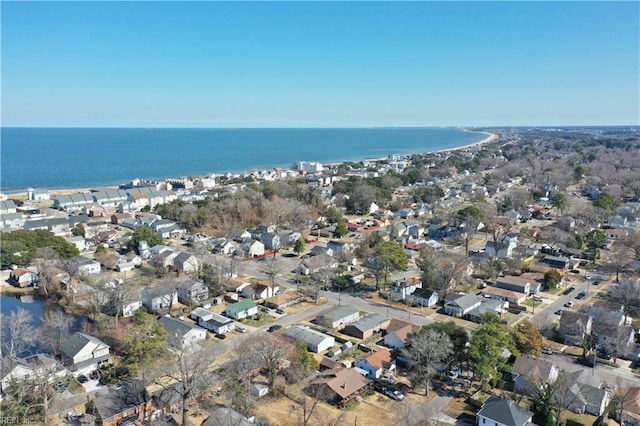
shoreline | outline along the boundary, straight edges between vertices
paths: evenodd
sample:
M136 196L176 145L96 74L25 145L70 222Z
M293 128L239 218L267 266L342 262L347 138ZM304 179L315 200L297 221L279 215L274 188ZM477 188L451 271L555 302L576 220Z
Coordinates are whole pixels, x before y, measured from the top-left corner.
M417 152L413 154L401 154L407 156L417 154L440 153L446 153L478 147L488 144L498 139L498 134L485 131L478 131L462 129L465 132L482 134L488 136L477 142L457 147L447 148L434 151L429 151ZM68 195L78 193L89 192L93 189L99 188L106 189L119 189L118 185L97 185L90 187L66 188L48 189L51 197L62 195ZM8 199L21 200L28 200L27 188L10 191L17 191L6 195ZM353 160L344 160L336 162L324 163L325 167L334 167L349 162L353 162ZM386 160L388 157L379 157L377 158L364 158L359 161L370 161L374 162ZM41 189L47 189L46 187ZM166 178L170 179L171 177Z

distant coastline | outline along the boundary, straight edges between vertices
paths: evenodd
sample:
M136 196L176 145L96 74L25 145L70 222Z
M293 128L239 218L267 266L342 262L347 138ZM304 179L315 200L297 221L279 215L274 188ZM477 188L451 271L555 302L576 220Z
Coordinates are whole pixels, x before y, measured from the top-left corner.
M27 187L48 189L52 195L64 194L87 191L94 188L116 188L136 177L159 181L169 178L189 176L202 176L227 173L241 173L253 170L268 170L274 167L287 167L295 161L318 161L325 165L364 160L371 161L385 159L390 154L410 155L418 153L447 152L471 148L489 143L496 139L497 135L487 132L456 128L439 129L431 128L399 129L340 129L314 130L310 133L317 140L311 140L308 146L293 145L295 149L289 149L285 146L278 148L290 156L281 162L262 167L253 167L247 163L259 164L265 160L258 153L244 152L237 153L249 167L243 169L239 167L240 163L233 160L226 162L227 168L215 167L216 172L206 172L202 170L208 163L206 158L201 162L195 162L172 175L173 166L178 159L161 158L155 161L166 161L169 166L162 168L163 176L149 177L140 171L140 162L135 162L126 167L118 165L118 160L110 159L114 169L120 168L113 178L106 174L101 180L92 175L86 180L105 181L106 184L75 183L64 186L60 185L32 185L4 189L5 174L10 173L12 168L7 157L11 154L3 143L3 161L7 161L3 166L3 192L13 198L26 198ZM323 140L337 136L345 139L343 133L347 133L356 142L349 152L342 143ZM105 155L99 147L94 152L81 144L77 148L78 163L81 163L83 155ZM76 168L75 163L72 170L57 168L51 170L51 177L66 173L74 173ZM281 129L276 137L288 136L294 132L303 133L307 130L293 129ZM380 136L380 131L387 140L386 145L377 146L368 142ZM322 161L319 154L344 157L337 161ZM182 134L181 130L169 130L169 136L179 139ZM384 156L367 157L366 154L375 151L384 151ZM484 139L470 143L463 143L471 139L475 139L479 134L486 135ZM210 131L215 137L217 130L207 129L199 129L191 132L197 133ZM146 134L145 129L136 129L137 135ZM120 159L131 163L131 159L121 154ZM259 130L250 130L256 132L255 138L263 137ZM127 140L124 147L129 150L132 142ZM423 149L430 144L434 144L434 149ZM463 145L445 147L457 142ZM148 143L152 148L154 144L142 140L141 144ZM206 141L211 146L215 147L214 142ZM261 145L253 143L258 148L266 148ZM416 146L411 151L410 144L423 146ZM298 159L293 159L293 155L299 155ZM315 133L319 131L321 138ZM229 133L237 132L224 132L225 136ZM273 133L268 130L264 133Z

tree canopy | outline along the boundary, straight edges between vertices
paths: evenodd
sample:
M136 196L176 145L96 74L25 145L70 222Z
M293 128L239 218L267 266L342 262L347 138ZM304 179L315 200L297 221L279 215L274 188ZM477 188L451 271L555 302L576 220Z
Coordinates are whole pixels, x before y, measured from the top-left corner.
M137 228L134 232L129 242L128 247L131 250L139 250L139 243L145 240L149 248L157 245L161 245L163 242L162 238L156 234L156 233L150 226L144 225Z
M0 239L2 243L0 246L0 261L3 268L9 268L12 264L21 265L29 265L36 256L38 249L43 248L50 247L63 259L69 259L80 254L77 247L73 244L47 230L28 230L21 229L8 233L0 232Z
M469 353L470 357L475 364L475 373L479 380L485 385L498 380L501 373L507 370L509 354L505 353L505 349L513 354L517 354L517 350L515 346L510 328L505 325L500 323L498 317L494 318L487 318L487 322L474 331L469 347Z

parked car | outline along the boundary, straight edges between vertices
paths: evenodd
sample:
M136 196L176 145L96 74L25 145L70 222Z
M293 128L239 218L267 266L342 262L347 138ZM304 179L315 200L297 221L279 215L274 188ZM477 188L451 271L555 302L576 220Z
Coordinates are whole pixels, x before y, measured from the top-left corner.
M573 306L573 302L571 301L570 301L566 303L562 306L569 308L571 308Z
M553 354L553 350L549 347L545 347L542 349L542 353L548 355L549 355Z
M243 333L247 332L247 329L241 326L236 326L235 328L237 332Z
M556 315L561 315L562 313L563 312L559 309L560 310L557 310L553 313Z
M226 339L227 336L224 334L217 333L215 336L217 336L215 337L223 340Z
M263 307L259 310L264 313L269 313L271 312L269 308Z
M82 384L87 382L88 380L88 378L84 375L79 375L76 379L78 382Z
M584 291L582 291L576 295L576 299L581 299L585 297L586 297L587 293Z
M532 298L533 301L542 302L545 300L541 297L537 295L533 295Z
M285 311L281 309L276 309L276 313L282 315L286 314L285 313Z
M100 374L98 370L95 370L90 373L90 379L95 380L101 379L100 378Z
M593 277L589 274L586 274L586 279L589 280Z
M597 354L598 357L606 360L610 360L611 359L611 355L604 351L599 351Z
M283 327L280 325L277 324L270 326L267 331L270 332L274 332L279 330Z
M54 385L55 389L60 392L62 392L67 389L67 384L63 381L62 380L58 380Z

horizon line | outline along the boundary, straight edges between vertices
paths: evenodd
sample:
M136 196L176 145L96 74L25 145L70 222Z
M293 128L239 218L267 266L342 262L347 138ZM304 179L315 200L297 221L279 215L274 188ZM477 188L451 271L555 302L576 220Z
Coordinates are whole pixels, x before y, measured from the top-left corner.
M227 126L133 126L49 126L10 126L0 125L0 129L146 129L150 130L163 129L210 129L233 130L256 129L448 129L477 129L500 128L569 128L584 127L589 128L600 127L639 127L640 123L636 124L586 124L525 125L466 125L401 125L363 126Z

